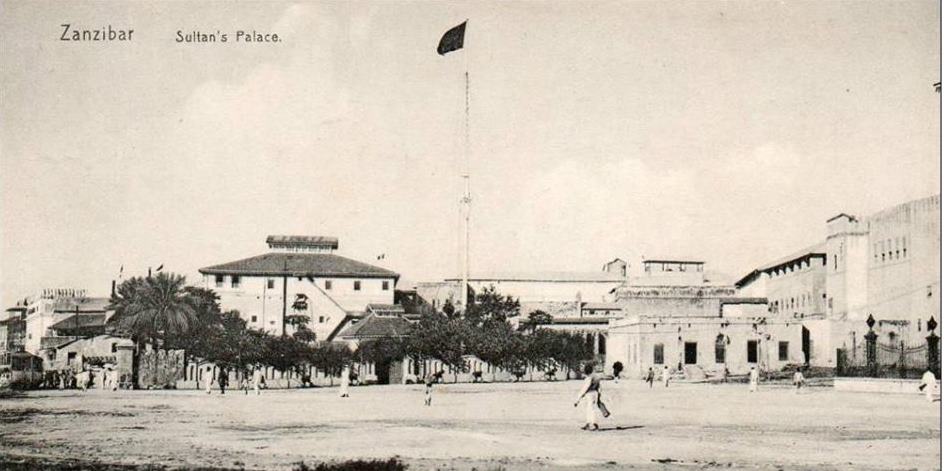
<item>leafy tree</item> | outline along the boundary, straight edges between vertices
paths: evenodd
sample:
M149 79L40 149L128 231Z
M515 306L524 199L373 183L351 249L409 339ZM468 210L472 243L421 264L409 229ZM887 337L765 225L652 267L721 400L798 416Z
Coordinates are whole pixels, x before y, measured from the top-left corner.
M323 342L310 350L308 358L312 365L321 370L326 372L333 385L333 377L341 375L344 367L351 364L354 356L350 349L346 345L342 344L327 342Z
M406 356L406 343L404 339L388 337L369 340L360 343L357 348L354 354L354 358L361 363L373 363L376 365L381 365L402 359Z
M451 300L447 299L442 308L442 314L446 316L446 317L450 319L458 317L457 311L454 305L452 304ZM435 311L430 312L424 312L423 314L435 313Z
M304 373L304 369L307 365L311 356L312 347L289 336L270 336L266 335L264 338L264 344L261 361L264 364L284 373L296 373L300 375ZM289 388L291 386L291 378L287 378Z
M542 310L536 310L528 314L528 319L520 323L519 329L525 331L534 331L543 325L550 325L553 321L553 317L549 314Z
M316 334L306 326L302 325L293 333L292 337L297 340L306 343L311 343L316 341Z
M465 348L469 335L468 325L463 318L449 318L445 314L435 313L427 313L422 316L419 322L414 328L406 343L406 351L414 360L425 359L436 359L458 371L465 371L466 365L464 357L466 353Z
M465 319L474 327L480 327L490 324L507 322L510 319L518 316L520 312L520 304L518 300L508 296L504 296L500 295L494 286L489 286L475 296L473 301L467 309L464 315Z
M244 376L251 367L262 364L264 360L267 336L264 332L247 328L246 320L242 319L237 311L229 311L222 314L220 323L214 337L215 350L211 351L207 359L225 368L239 370Z
M527 364L525 341L524 337L515 331L508 322L490 322L479 328L468 327L471 334L467 339L469 352L484 361L495 367L507 370L522 370Z

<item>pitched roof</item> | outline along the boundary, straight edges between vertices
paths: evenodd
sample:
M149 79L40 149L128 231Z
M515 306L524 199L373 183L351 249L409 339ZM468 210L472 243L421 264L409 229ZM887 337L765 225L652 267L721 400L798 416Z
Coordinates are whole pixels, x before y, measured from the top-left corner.
M341 338L350 339L358 339L388 337L399 337L408 335L412 328L412 324L404 318L397 316L379 316L374 314L370 314L365 318L341 331L337 336Z
M818 243L766 264L758 268L759 271L768 271L783 265L803 259L812 256L820 256L825 257L826 253L826 246L825 242Z
M279 246L308 247L316 247L338 249L338 240L336 237L314 236L273 235L267 237L266 242L270 247L274 245Z
M399 278L398 274L392 271L333 254L321 253L267 253L262 255L202 268L198 271L203 274L226 274L268 276L315 276L324 277Z
M50 329L57 330L70 330L86 328L104 327L106 318L105 314L79 314L78 316L72 315L50 326Z
M821 257L825 259L826 255L826 246L825 242L820 242L768 263L753 270L734 283L739 288L750 282L762 273L772 271L777 268L809 257Z

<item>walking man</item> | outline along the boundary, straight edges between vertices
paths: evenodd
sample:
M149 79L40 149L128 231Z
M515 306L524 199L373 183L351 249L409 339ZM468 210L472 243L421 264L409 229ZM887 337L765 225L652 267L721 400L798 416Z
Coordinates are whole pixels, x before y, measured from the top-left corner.
M921 382L919 386L919 390L924 391L928 402L933 402L933 395L937 385L936 378L934 374L929 370L922 375Z
M756 392L758 388L759 378L759 373L755 366L752 366L750 371L749 378L749 392Z
M588 364L584 366L584 372L586 376L583 386L574 406L577 407L580 401L586 397L586 423L582 428L582 430L599 430L597 415L597 411L601 409L600 398L600 393L601 375L595 373L592 365ZM604 410L604 416L609 415Z
M221 394L225 394L225 389L228 384L228 371L221 367L219 370L218 382Z
M669 386L669 379L670 373L669 369L667 365L664 365L662 373L662 378L661 378L663 383L666 388Z
M260 385L263 379L262 371L257 367L253 369L252 378L252 382L254 391L256 395L260 395Z
M207 366L206 371L203 378L204 382L205 389L207 394L211 394L211 390L213 382L213 366Z
M653 367L649 367L645 381L649 384L650 390L653 386L654 380L654 372L652 368Z

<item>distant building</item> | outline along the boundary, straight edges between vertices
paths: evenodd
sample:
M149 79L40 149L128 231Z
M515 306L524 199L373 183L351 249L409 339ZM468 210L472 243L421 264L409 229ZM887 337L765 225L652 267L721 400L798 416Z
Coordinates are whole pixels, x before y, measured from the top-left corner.
M627 376L641 377L651 368L658 374L666 365L673 371L683 371L688 378L718 377L724 374L746 374L753 365L763 371L778 370L789 364L801 364L803 360L800 325L798 321L773 321L765 317L766 302L745 303L756 311L756 316L734 314L727 306L740 306L744 311L745 304L728 304L728 300L717 300L717 312L704 311L703 315L668 316L640 315L610 322L609 331L609 350L607 354L607 371L612 371L612 364L617 361L623 363Z
M27 299L26 308L24 349L33 355L43 356L42 351L46 349L53 349L62 344L87 335L93 335L99 332L87 333L71 328L88 328L93 323L97 323L103 332L105 322L114 311L109 310L110 299L103 297L87 297L85 290L73 289L46 289L36 296ZM62 323L69 318L71 323Z
M308 236L268 236L267 241L270 252L253 257L206 267L200 269L205 287L214 290L220 297L220 304L223 310L236 309L247 322L248 327L278 334L293 331L285 322L293 316L303 316L309 318L308 325L319 340L325 340L348 316L362 316L368 304L393 304L396 285L399 275L394 272L335 254L339 241L332 237Z
M778 369L789 363L802 363L801 326L799 321L775 319L768 310L767 298L740 296L735 286L714 281L706 273L703 261L670 258L644 259L642 273L631 276L628 282L612 291L613 303L621 308L621 317L609 320L606 332L606 371L612 371L612 364L619 360L628 376L642 376L650 367L660 371L666 364L674 371L683 371L687 377L721 376L726 371L732 374L744 374L752 365L765 370Z
M804 325L803 336L804 351L811 364L817 366L836 367L838 348L861 348L868 329L865 321L871 314L876 321L875 330L881 342L888 345L904 343L907 347L921 345L928 334L927 321L940 313L940 259L941 255L940 194L894 206L863 218L841 213L826 221L827 236L825 241L752 271L736 283L741 296L768 297L770 313L781 318L800 319Z

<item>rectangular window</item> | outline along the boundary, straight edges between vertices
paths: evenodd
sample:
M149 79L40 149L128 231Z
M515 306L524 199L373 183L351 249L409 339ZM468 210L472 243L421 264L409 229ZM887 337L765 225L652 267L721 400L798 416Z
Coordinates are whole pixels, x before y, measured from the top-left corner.
M224 275L215 275L215 283L216 287L221 288L224 286L225 279Z
M359 291L361 288L361 281L357 280L355 281L354 282L354 289L355 291Z
M653 364L664 364L664 345L660 343L654 345L653 356Z
M251 322L253 323L257 322L257 317L256 315L252 315L251 318Z
M789 357L789 342L785 341L780 341L778 344L779 361L788 361Z
M240 276L236 275L232 275L231 278L231 287L235 289L240 287Z
M389 290L389 282L387 281L382 281L382 290L387 291L385 290Z
M324 316L319 316L319 321L317 322L322 323L326 322L325 321L325 320Z
M267 280L267 289L274 289L275 287L275 279L270 279L272 278L268 279Z
M117 351L117 343L112 343L111 346L111 351L112 353L116 353Z
M758 342L755 340L747 340L747 363L757 363L758 351Z
M325 290L331 290L332 288L332 281L330 280L325 280Z
M74 362L77 356L77 352L68 352L67 357L67 364L70 365Z

